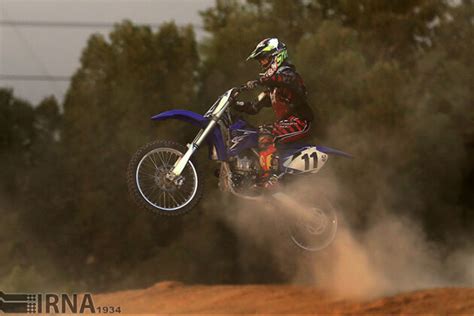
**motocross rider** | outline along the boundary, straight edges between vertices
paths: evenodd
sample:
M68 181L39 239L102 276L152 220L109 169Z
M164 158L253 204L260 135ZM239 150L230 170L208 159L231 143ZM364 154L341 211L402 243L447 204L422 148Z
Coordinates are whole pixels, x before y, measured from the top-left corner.
M313 113L307 102L307 92L302 78L288 59L287 46L276 38L268 38L261 41L246 60L254 59L259 62L263 70L258 79L246 83L247 88L252 89L261 86L264 90L259 96L258 101L252 102L236 101L236 110L250 114L256 114L264 107L272 107L277 120L272 124L259 125L259 138L258 136L260 163L262 172L259 176L258 185L267 188L273 188L278 182L278 161L275 156L276 144L294 142L303 138L308 135L313 117Z

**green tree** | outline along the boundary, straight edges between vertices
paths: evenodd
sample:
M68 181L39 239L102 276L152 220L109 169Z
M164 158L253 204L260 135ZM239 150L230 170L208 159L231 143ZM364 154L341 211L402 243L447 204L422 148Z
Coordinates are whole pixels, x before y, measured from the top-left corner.
M370 60L377 60L383 58L393 59L404 62L413 62L416 54L420 49L427 49L435 36L436 21L444 19L447 6L445 2L440 0L411 0L395 1L361 0L352 1L348 0L314 0L310 3L323 18L342 22L344 26L354 29L359 33L365 51Z
M1 191L11 194L15 191L20 191L25 184L25 174L23 168L31 163L29 150L34 139L35 133L33 124L34 120L34 111L30 103L14 97L12 89L0 89L0 160L2 165L7 167L1 168L0 177L2 180L2 186Z
M427 0L386 1L268 0L227 1L217 0L215 5L201 13L207 36L198 46L191 27L178 27L172 23L164 24L156 31L126 21L117 25L109 36L92 35L82 54L80 67L75 74L62 108L54 98L47 98L35 107L13 96L12 90L0 89L0 161L4 167L0 171L0 213L4 219L0 237L0 259L11 255L13 262L0 261L0 286L12 288L44 282L55 284L44 271L51 266L57 267L56 273L73 276L75 290L143 286L164 278L193 282L260 282L279 281L292 277L277 271L267 253L253 244L241 247L242 239L216 215L222 204L228 205L226 212L236 212L232 198L216 192L216 183L208 177L206 200L188 216L174 220L154 220L127 201L124 174L131 154L144 143L157 137L187 142L196 131L175 122L155 124L148 121L151 115L173 108L186 108L202 113L223 91L257 77L259 65L244 60L262 38L278 37L288 45L290 57L305 80L311 105L317 113L312 142L338 147L355 155L355 160L332 164L342 195L338 201L350 223L362 228L383 212L393 212L419 219L431 238L455 240L455 235L472 231L474 200L471 193L474 182L474 130L472 37L473 3L467 0L452 8L443 1ZM46 257L41 247L26 245L31 239L52 251L51 262L43 259L32 264L32 258ZM274 120L272 111L264 111L253 122ZM6 238L27 227L30 234L19 234L11 242ZM201 164L208 176L213 170L206 164ZM138 277L129 271L140 271ZM244 98L254 98L249 92Z
M48 188L52 182L50 178L39 177L36 175L46 173L57 166L51 165L50 154L53 150L52 141L56 125L60 118L57 103L54 98L48 98L42 101L39 106L34 107L29 103L16 97L11 89L2 89L0 91L0 165L0 215L1 219L0 224L0 288L11 291L24 291L28 289L38 289L46 276L51 277L46 271L45 266L51 267L49 260L45 259L45 253L36 239L36 235L28 224L33 216L30 211L36 207L42 207L44 203L33 203L52 196L37 188Z
M195 100L196 74L199 64L193 30L189 27L178 28L174 23L165 24L155 33L148 27L138 27L129 22L118 24L107 39L100 35L91 36L81 58L81 66L74 76L64 104L64 123L61 134L66 186L60 190L62 195L69 196L70 200L55 212L64 223L57 231L67 237L64 242L75 244L74 250L63 255L70 262L77 260L91 263L85 271L98 271L106 277L120 279L120 269L129 264L135 264L156 254L158 244L162 246L172 241L180 230L180 221L150 221L149 214L142 213L132 204L123 199L127 194L124 176L130 156L137 148L155 137L170 138L178 132L166 126L159 128L148 119L153 115L170 108L193 106ZM68 208L67 218L58 214ZM190 133L180 133L183 139ZM93 281L93 275L85 276Z

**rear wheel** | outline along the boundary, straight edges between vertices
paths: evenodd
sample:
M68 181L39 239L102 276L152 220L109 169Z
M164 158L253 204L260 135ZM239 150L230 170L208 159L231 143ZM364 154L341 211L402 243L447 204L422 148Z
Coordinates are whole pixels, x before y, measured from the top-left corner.
M304 214L299 214L290 220L290 225L288 226L290 237L294 244L303 250L312 252L321 250L327 247L334 240L336 233L338 224L336 210L328 199L321 194L320 194L310 207L305 208Z
M190 159L185 167L181 175L175 179L171 180L166 177L168 173L173 167L174 163L187 151L186 147L176 142L169 141L158 140L147 144L141 148L133 155L128 167L127 174L127 182L129 191L135 202L141 207L160 215L171 216L184 214L193 208L198 202L202 195L202 186L200 182L200 177L194 161Z

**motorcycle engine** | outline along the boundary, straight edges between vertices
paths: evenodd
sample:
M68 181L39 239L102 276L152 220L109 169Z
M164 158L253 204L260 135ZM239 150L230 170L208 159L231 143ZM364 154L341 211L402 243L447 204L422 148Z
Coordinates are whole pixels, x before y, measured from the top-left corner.
M244 157L237 157L235 164L235 169L236 171L245 172L250 172L255 170L253 163L255 161L250 160L247 156L242 156Z
M244 187L247 185L253 185L256 181L258 169L259 165L257 160L254 156L250 157L243 155L241 156L237 156L231 165L232 173L232 181L236 187Z

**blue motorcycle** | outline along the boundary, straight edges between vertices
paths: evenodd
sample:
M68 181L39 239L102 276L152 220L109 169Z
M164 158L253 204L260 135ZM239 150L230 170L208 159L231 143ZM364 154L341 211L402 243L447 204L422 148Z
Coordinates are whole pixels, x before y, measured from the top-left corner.
M276 205L285 205L286 209L294 210L298 215L288 222L290 237L297 246L308 251L315 251L326 247L334 238L337 227L337 217L333 205L323 196L309 206L304 207L282 191L269 194L256 185L260 168L258 150L258 131L242 119L232 113L232 106L241 92L245 90L245 86L232 88L219 97L204 116L187 110L174 110L166 111L152 117L156 122L171 119L184 121L196 126L200 129L194 140L185 146L171 140L157 140L142 147L133 156L129 164L127 175L129 191L137 204L143 208L159 215L172 216L186 213L196 206L203 194L202 175L196 164L194 154L205 141L209 146L209 159L218 162L220 166L216 173L219 178L219 186L222 191L230 192L240 198L263 201L277 201ZM327 147L303 144L280 144L278 148L277 160L279 165L279 177L281 183L297 176L318 173L328 160L329 155L352 157L347 153Z

